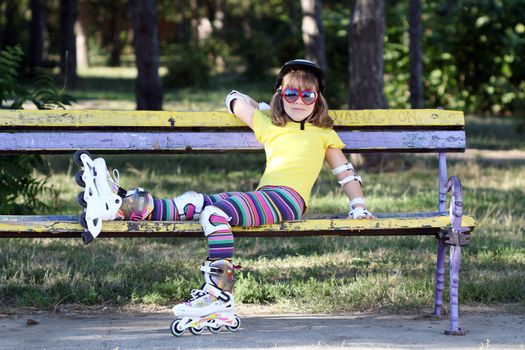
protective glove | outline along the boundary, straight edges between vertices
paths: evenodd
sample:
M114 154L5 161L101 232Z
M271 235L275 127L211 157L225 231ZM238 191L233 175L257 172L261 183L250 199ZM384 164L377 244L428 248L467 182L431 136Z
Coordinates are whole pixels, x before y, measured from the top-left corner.
M352 209L351 209L348 215L349 218L354 219L359 219L359 218L368 216L373 217L373 214L366 209L367 208L360 207L356 207Z
M350 210L348 216L350 218L355 219L359 219L359 218L368 216L373 218L374 217L372 213L365 207L360 206L356 206L356 204L359 204L366 205L365 199L363 198L354 198L349 204L349 208Z
M233 114L232 102L237 99L238 99L242 100L251 104L253 100L252 98L235 90L232 90L225 98L225 104L229 112Z

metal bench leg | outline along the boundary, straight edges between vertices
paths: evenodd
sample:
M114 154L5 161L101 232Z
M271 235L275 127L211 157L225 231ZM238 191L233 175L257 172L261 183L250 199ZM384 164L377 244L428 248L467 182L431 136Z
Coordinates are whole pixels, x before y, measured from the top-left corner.
M449 247L450 289L450 329L444 333L450 335L465 335L465 331L459 327L459 303L458 298L459 276L461 257L461 245L468 244L468 237L462 232L461 223L463 213L462 206L462 187L460 181L456 176L450 177L445 185L446 192L452 191L451 198L450 212L451 218L451 231L447 237L448 238L446 242Z
M446 248L444 236L441 234L436 236L437 242L436 278L435 295L435 306L433 315L436 317L441 317L442 307L442 301L445 277L445 252ZM446 209L446 198L447 192L445 186L448 179L447 174L446 156L444 152L439 152L439 189L438 210L443 213Z
M450 246L450 259L449 263L450 267L450 329L444 333L450 335L465 335L465 331L459 326L459 303L458 298L459 278L459 274L461 258L461 246L457 245L458 246Z
M442 303L442 299L444 287L445 273L445 255L446 247L443 239L438 237L437 240L438 249L437 250L436 273L435 299L435 306L433 315L439 317L441 316Z

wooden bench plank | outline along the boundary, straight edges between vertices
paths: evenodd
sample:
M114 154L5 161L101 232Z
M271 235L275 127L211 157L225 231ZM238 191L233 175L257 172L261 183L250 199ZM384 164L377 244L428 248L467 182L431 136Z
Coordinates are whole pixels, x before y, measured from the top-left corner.
M208 153L219 152L250 151L262 150L263 146L258 142L252 132L246 131L228 132L91 132L40 132L25 133L23 138L20 133L0 133L0 153L66 153L79 149L103 152L120 152L137 151L151 153L157 152L172 153L204 152ZM396 152L402 151L409 152L464 151L466 145L465 132L461 130L449 130L447 131L339 131L338 135L347 146L344 151L351 152L365 152L369 151Z
M239 119L229 113L220 111L210 112L151 111L118 111L96 110L1 110L0 115L0 128L48 128L122 128L126 129L149 128L171 128L214 127L247 127ZM424 127L464 127L464 112L458 111L431 109L405 110L393 110L332 110L328 113L334 118L335 127L405 127L409 126Z
M231 227L236 236L265 236L274 235L299 236L316 234L333 235L365 235L427 234L429 235L437 233L442 227L450 227L450 220L448 216L438 215L440 216L383 218L371 220L325 219L307 218L303 220L289 221L278 224L268 225L253 228ZM62 236L69 234L79 237L83 229L78 222L78 218L73 216L55 217L47 219L41 216L0 216L0 237L21 237L23 233L28 237L41 237L42 234L52 236ZM115 236L127 236L143 237L154 236L203 236L202 229L198 222L143 221L138 222L128 221L112 221L103 223L103 233ZM464 227L474 228L475 224L474 217L464 216L462 222Z

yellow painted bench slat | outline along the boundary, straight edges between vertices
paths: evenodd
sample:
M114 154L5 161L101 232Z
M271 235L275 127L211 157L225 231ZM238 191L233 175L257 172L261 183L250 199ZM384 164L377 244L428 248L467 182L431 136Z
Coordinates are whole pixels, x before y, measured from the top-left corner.
M83 128L103 127L126 128L174 128L205 127L245 127L247 126L234 116L224 111L206 112L156 111L115 111L91 110L4 110L0 119L0 127L4 128L17 127L23 127L27 130L32 127L47 128L57 127L68 128ZM464 116L462 111L441 110L435 109L403 110L333 110L329 112L335 123L335 127L410 127L464 127Z
M280 232L289 234L295 232L301 236L301 232L330 231L334 235L338 235L337 231L377 231L377 235L385 233L380 231L396 230L441 228L450 226L450 218L446 216L437 216L421 218L388 218L368 220L333 219L313 219L290 221L279 224L266 225L252 228L232 227L234 233L242 232L249 237L251 233L263 235L267 232ZM179 233L202 233L202 228L198 222L182 222L148 221L135 222L131 221L111 221L103 223L103 232L120 233L171 233L175 236ZM79 223L75 221L41 220L22 220L18 221L10 220L0 221L0 236L4 233L35 233L37 237L39 233L51 233L56 234L68 232L76 232L80 235L83 229ZM475 227L475 221L473 217L463 216L462 227Z

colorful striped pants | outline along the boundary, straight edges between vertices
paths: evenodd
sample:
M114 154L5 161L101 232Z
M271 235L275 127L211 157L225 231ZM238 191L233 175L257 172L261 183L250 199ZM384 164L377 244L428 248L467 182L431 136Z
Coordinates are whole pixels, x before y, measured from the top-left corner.
M230 226L255 227L265 224L270 224L299 219L303 214L305 207L302 197L292 188L281 186L266 186L256 191L248 192L229 192L204 196L204 207L212 205L222 210L230 219L228 223L224 218L211 216L210 223L214 225L227 224L228 229L223 229L208 235L208 259L212 260L223 259L232 259L234 252L234 240ZM167 220L164 214L169 207L174 205L172 200L154 200L154 209L151 216L151 220ZM175 216L170 220L178 220L177 210L171 210Z

